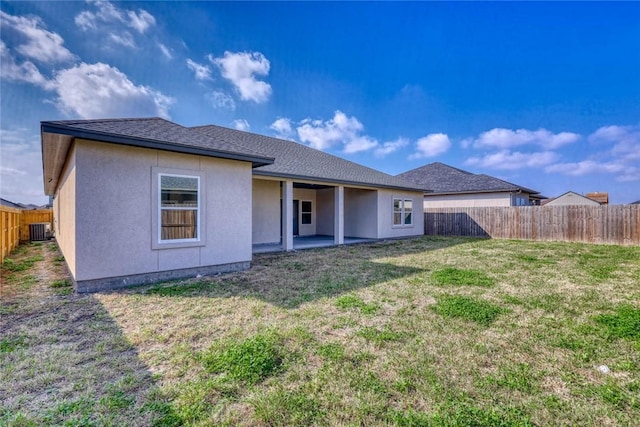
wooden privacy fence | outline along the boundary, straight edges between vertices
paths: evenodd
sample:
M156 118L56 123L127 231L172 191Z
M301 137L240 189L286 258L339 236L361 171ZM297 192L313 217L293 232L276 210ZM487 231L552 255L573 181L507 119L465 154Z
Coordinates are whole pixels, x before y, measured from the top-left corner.
M621 245L640 245L640 205L604 205L600 206L545 206L509 207L434 208L425 209L425 235L450 236L487 237L501 239L513 239L547 241L559 241L616 244Z
M53 213L51 209L29 210L21 210L8 207L0 206L0 224L2 228L0 242L0 261L4 261L4 258L22 241L29 240L29 224L36 223L42 223L49 222L53 230Z

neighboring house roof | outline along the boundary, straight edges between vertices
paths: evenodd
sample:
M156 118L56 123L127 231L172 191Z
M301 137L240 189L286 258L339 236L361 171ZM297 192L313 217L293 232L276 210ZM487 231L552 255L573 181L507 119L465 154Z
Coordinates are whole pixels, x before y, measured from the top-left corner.
M260 175L351 184L420 191L418 186L404 180L294 142L211 125L188 128L161 118L135 118L129 119L74 120L64 121L45 121L41 123L45 194L53 194L73 138L81 138L132 146L247 161L252 163L255 175Z
M264 156L272 157L276 160L272 164L259 167L254 169L254 175L281 177L296 179L360 185L370 185L378 187L422 191L421 187L410 181L380 172L376 170L312 148L293 141L285 140L212 125L191 128L206 134L212 138L228 141L259 153Z
M23 205L16 203L10 201L2 198L0 198L0 205L17 209L24 209Z
M556 198L553 198L542 205L545 206L557 206L580 205L590 205L594 206L601 205L601 203L572 191L569 191L561 195Z
M500 192L517 192L528 193L539 198L546 198L537 191L490 176L483 174L475 174L438 162L436 162L396 175L416 183L431 195L442 194L473 193Z

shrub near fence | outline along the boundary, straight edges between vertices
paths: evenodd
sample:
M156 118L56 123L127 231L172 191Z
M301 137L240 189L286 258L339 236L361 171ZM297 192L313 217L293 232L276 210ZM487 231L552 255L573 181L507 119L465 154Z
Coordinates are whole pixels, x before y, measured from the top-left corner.
M626 245L640 245L640 205L605 205L601 206L546 206L510 207L425 208L425 235L448 236L487 237L499 239L510 239L599 243Z
M53 213L51 209L28 210L21 210L3 206L0 206L0 224L2 228L0 243L0 262L22 241L29 240L29 224L49 222L53 230Z

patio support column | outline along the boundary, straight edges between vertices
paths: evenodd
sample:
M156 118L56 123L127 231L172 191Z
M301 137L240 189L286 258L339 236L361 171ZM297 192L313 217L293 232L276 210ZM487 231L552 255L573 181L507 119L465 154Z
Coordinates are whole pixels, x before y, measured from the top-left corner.
M293 244L293 181L282 181L282 234L282 249L285 251L290 251L294 249Z
M335 245L340 245L344 244L344 186L335 186L334 189L334 240Z

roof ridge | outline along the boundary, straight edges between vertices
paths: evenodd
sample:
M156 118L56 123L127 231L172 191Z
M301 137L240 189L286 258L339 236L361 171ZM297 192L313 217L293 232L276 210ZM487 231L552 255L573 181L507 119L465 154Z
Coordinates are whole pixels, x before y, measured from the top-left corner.
M524 190L533 194L539 194L539 192L523 186L499 178L484 174L480 174L477 176L484 176L513 186L518 188L519 189Z
M185 127L162 117L154 116L152 117L146 117L124 118L114 118L92 119L85 119L63 120L47 120L41 121L44 123L77 124L84 123L106 123L119 122L142 121L161 120L178 126Z
M190 128L190 129L199 128L212 127L238 133L257 136L259 137L271 139L280 142L284 142L298 145L325 154L341 159L341 160L360 167L395 178L396 176L392 175L370 167L326 152L292 140L289 140L261 134L253 132L244 131L240 130L217 125L205 125L199 126Z

